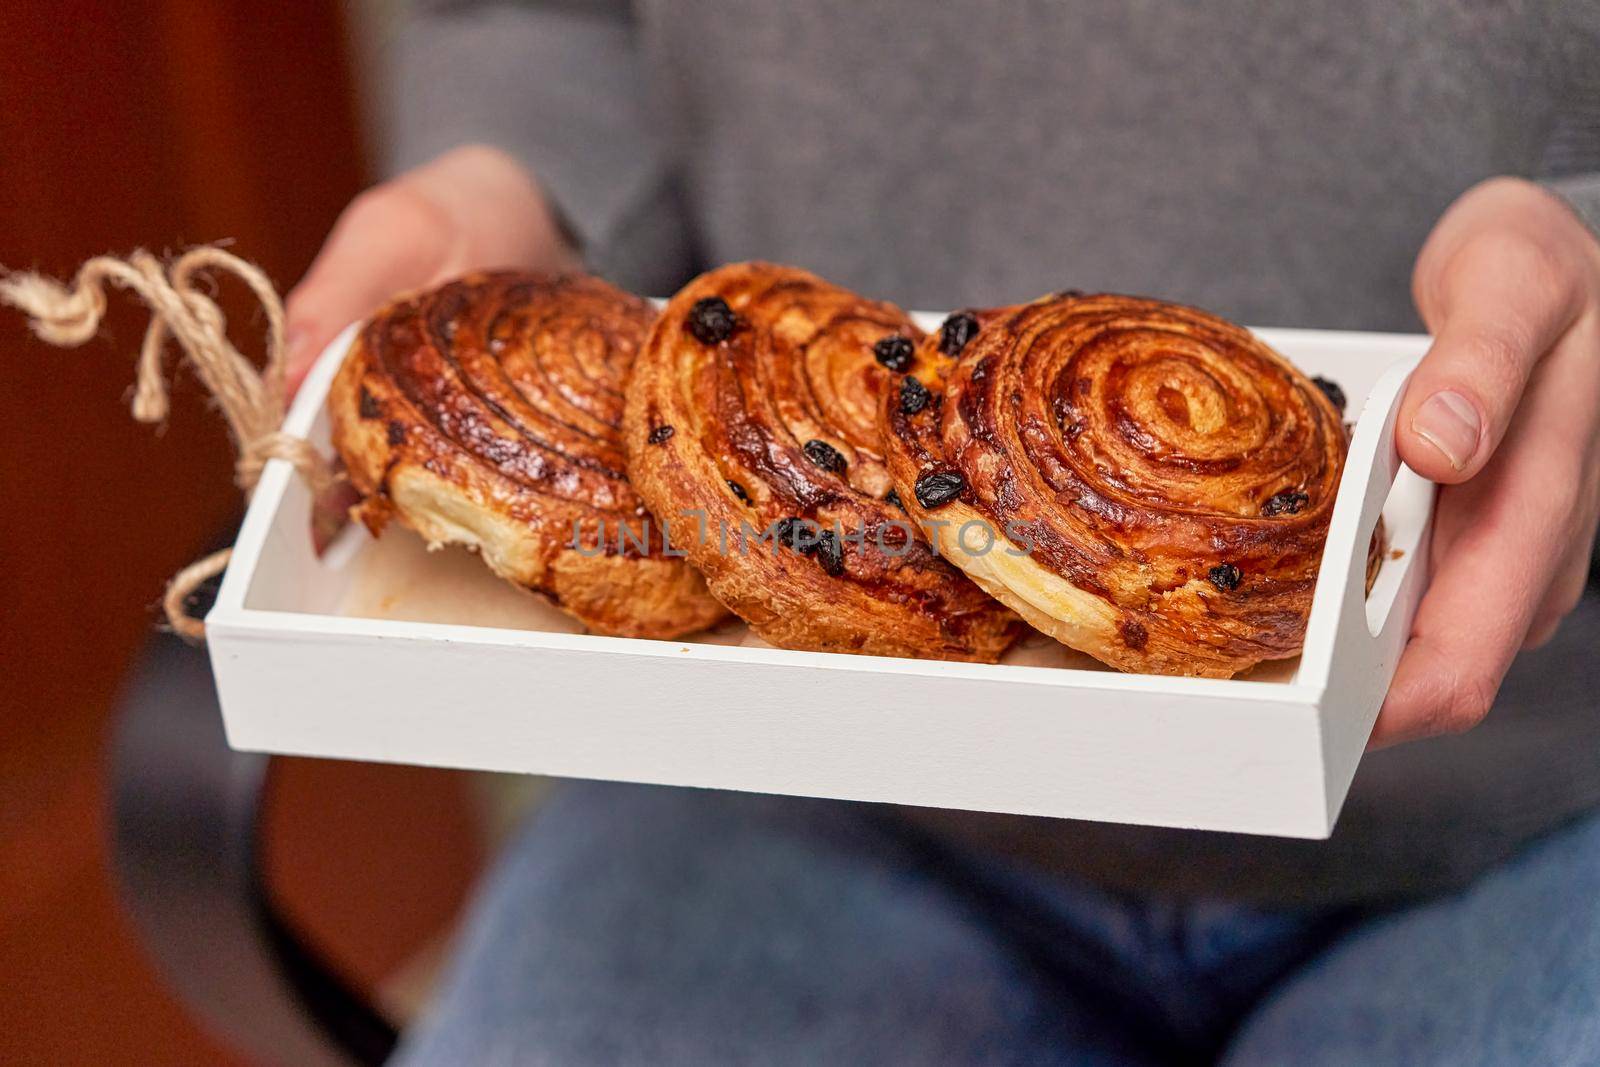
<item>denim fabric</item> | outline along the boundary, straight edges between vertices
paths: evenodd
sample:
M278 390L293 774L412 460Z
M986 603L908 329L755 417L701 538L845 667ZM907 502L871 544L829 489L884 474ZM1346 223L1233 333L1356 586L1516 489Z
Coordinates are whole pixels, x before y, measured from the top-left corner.
M1391 911L1273 911L1230 904L1121 896L963 852L875 806L682 789L585 783L563 787L488 878L442 991L397 1056L401 1064L1166 1064L1583 1064L1600 1062L1600 818L1587 818L1546 837L1461 892Z

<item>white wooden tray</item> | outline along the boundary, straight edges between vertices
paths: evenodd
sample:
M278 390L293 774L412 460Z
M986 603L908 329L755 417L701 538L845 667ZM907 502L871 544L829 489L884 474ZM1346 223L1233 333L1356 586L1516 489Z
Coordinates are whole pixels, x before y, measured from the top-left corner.
M1305 370L1340 382L1360 418L1333 516L1302 656L1229 681L1118 674L1039 637L999 666L786 651L765 646L734 624L691 640L657 641L588 635L555 609L500 582L461 551L428 552L397 527L376 542L352 524L320 559L312 548L309 495L286 462L269 463L251 504L206 631L230 745L245 750L682 785L1309 837L1330 833L1405 641L1424 581L1433 486L1400 465L1392 438L1404 380L1428 341L1419 336L1267 329L1256 332ZM324 397L355 327L326 351L293 405L285 428L328 448ZM1369 597L1363 593L1367 545L1381 511L1392 550Z

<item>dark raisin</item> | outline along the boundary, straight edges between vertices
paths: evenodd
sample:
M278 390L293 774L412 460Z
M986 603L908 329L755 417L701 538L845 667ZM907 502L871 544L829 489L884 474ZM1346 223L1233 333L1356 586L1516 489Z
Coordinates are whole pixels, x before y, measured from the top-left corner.
M964 489L966 484L963 476L958 472L947 470L943 471L929 471L919 476L914 487L915 496L924 508L935 508L947 504L958 497Z
M738 318L724 299L717 297L707 297L696 302L691 309L686 321L687 328L696 339L705 344L716 344L726 339L733 331Z
M726 483L731 492L741 501L747 505L751 503L751 498L743 485L733 479L727 479Z
M1051 397L1051 409L1057 424L1065 427L1072 416L1072 407L1069 399L1058 392Z
M908 369L913 361L914 349L911 340L903 335L893 334L880 339L874 346L874 355L878 362L891 371L902 372Z
M1266 501L1262 508L1263 515L1270 517L1282 514L1298 514L1309 502L1308 494L1297 491L1287 490L1275 494Z
M1236 589L1242 580L1242 573L1238 567L1230 563L1224 563L1211 568L1208 572L1207 577L1218 590L1226 592Z
M1068 288L1057 292L1056 297L1060 299L1073 299L1080 298L1086 295L1084 290L1072 288Z
M646 439L647 443L651 445L659 445L665 442L675 434L675 428L669 425L660 425L650 431Z
M904 511L904 504L896 489L891 489L884 498L884 502Z
M1312 382L1325 394L1330 401L1340 412L1344 411L1347 405L1347 398L1342 388L1336 383L1320 376L1312 377Z
M818 536L813 551L820 565L827 574L833 577L838 577L844 573L843 549L840 540L832 530L824 530Z
M960 354L978 331L978 320L969 312L959 312L949 316L941 326L939 349L945 354L954 357Z
M1121 635L1126 646L1136 651L1143 650L1148 644L1148 632L1146 627L1138 621L1128 620L1121 623L1119 627Z
M389 446L396 447L403 444L406 438L406 431L403 423L391 420L386 426L386 436Z
M907 377L901 382L900 395L900 409L903 414L914 415L926 408L931 398L930 393L920 380L913 377Z
M382 407L363 384L359 390L358 409L360 417L368 419L374 419L382 416Z
M820 538L813 523L796 515L779 519L773 526L774 537L778 544L788 547L799 553L808 555L816 551Z
M843 471L847 465L846 459L840 452L827 442L819 439L812 439L805 443L802 450L809 460L817 466L827 471L835 473Z

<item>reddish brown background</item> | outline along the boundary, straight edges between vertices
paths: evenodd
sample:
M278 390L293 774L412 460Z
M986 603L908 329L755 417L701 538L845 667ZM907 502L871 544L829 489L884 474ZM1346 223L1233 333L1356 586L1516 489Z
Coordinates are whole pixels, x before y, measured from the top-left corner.
M103 338L79 350L55 350L33 340L9 311L0 311L0 502L0 599L5 632L0 659L0 1063L218 1063L238 1060L189 1021L152 972L118 910L106 869L104 747L119 678L157 620L153 607L166 576L231 525L238 506L226 437L191 380L183 379L165 432L133 423L124 403L144 317L124 299ZM285 287L301 274L340 207L366 180L344 26L336 5L120 0L11 3L0 16L0 265L66 274L90 254L144 247L161 250L226 238ZM456 775L301 761L284 772L270 840L276 869L295 914L341 968L369 986L446 923L477 863L471 813ZM410 854L418 883L405 894L383 893L370 874L386 849ZM241 335L258 322L233 301Z

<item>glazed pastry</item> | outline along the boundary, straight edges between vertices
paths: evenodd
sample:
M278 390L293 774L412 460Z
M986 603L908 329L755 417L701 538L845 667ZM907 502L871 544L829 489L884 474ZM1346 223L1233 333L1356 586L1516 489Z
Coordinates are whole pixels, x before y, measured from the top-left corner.
M355 512L376 535L392 517L435 544L457 543L473 548L499 576L541 594L599 634L669 638L702 629L726 613L683 559L663 554L661 540L626 476L620 433L625 378L655 316L649 304L593 277L500 272L474 275L393 302L366 323L334 382L329 398L334 442L363 501Z
M993 662L1022 629L1015 616L977 588L915 535L882 462L877 413L889 369L910 366L919 332L894 306L868 301L800 270L756 263L723 267L698 278L672 298L654 328L630 381L624 427L631 480L656 516L672 524L672 539L705 575L711 590L768 642L786 648Z
M1221 677L1298 653L1348 443L1340 412L1321 387L1245 330L1193 308L1122 296L1062 294L1022 306L954 314L919 347L917 364L890 389L881 410L888 465L907 508L924 524L939 522L936 544L946 557L1041 631L1124 671ZM980 554L981 529L994 532L1000 546Z

